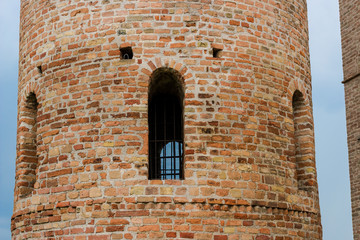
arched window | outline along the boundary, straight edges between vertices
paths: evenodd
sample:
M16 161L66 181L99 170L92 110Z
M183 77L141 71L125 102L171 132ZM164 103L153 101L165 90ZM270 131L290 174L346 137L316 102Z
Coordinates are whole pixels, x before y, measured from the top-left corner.
M310 108L305 104L305 100L303 94L298 90L294 92L292 101L293 113L294 130L295 150L296 172L297 179L298 183L298 188L304 190L311 190L316 183L315 170L314 147L313 128Z
M36 169L38 164L37 149L37 125L38 103L36 97L34 93L30 93L26 99L25 104L21 108L19 112L19 123L18 142L16 178L16 184L20 197L26 196L32 192L36 178Z
M175 71L171 69L163 68L155 71L151 82L149 94L148 120L149 124L149 179L183 179L183 161L184 157L183 134L183 103L184 95L181 83Z

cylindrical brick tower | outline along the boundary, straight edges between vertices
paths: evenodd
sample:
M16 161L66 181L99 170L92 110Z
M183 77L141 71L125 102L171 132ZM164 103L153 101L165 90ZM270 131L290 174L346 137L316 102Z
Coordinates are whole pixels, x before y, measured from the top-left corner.
M237 0L231 1L211 0L151 0L147 1L95 0L21 0L17 152L12 231L13 239L174 239L261 240L318 239L322 238L314 153L314 143L306 0Z

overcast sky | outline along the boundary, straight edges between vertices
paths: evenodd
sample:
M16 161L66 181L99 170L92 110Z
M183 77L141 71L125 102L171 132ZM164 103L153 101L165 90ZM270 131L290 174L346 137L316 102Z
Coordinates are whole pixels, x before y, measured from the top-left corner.
M341 83L343 77L342 73L340 35L338 9L338 0L308 0L310 35L310 47L312 71L314 116L315 121L316 155L321 209L324 240L348 240L352 239L350 200L350 193L346 139L345 113L343 85ZM13 205L13 195L15 167L16 123L17 99L17 80L19 5L19 0L0 0L0 114L0 192L2 196L0 200L0 239L5 240L10 239L10 221Z

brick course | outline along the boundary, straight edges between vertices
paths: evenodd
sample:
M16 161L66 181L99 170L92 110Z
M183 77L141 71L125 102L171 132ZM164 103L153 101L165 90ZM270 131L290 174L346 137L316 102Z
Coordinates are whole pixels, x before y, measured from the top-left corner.
M36 179L31 194L20 195L21 181L16 181L14 211L11 224L13 239L192 239L247 240L322 239L314 154L314 142L306 3L302 0L270 1L255 0L219 1L153 1L21 0L21 15L19 81L19 117L30 93L35 93L38 103L36 123ZM185 152L184 180L148 180L148 92L154 75L169 71L182 82L184 93L184 134ZM302 96L300 111L294 117L293 96L297 90ZM120 48L132 46L134 59L120 59ZM18 145L24 141L23 117L18 119ZM23 175L23 167L19 162L24 156L24 152L18 151L16 179ZM221 50L219 57L213 57L213 48Z

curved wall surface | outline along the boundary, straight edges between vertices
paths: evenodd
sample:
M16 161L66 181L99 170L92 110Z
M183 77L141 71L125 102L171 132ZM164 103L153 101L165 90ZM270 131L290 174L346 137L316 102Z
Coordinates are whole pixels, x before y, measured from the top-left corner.
M12 239L152 239L156 238L177 239L254 239L259 240L322 239L314 154L314 143L306 0L244 0L228 1L206 0L184 1L58 0L21 0L21 13L18 116L17 161L14 211L12 219ZM168 75L178 83L179 91L183 92L184 152L183 180L149 180L148 117L149 90L153 79L161 78L161 74ZM120 48L132 47L133 59L122 59Z

